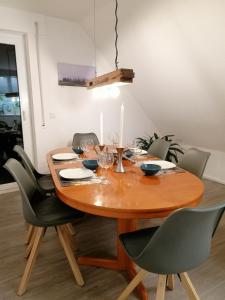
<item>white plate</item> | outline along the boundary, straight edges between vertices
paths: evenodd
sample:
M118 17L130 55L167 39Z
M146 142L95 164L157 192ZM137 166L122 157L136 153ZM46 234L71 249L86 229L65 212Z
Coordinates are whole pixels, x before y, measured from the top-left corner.
M143 155L148 154L148 151L136 148L129 148L130 151L135 153L137 155Z
M148 154L148 151L144 150L141 150L141 154L139 155L143 155Z
M65 179L73 180L74 179L84 179L92 177L94 173L91 170L82 168L72 168L68 169L64 169L59 171L59 175Z
M60 153L52 155L52 158L55 160L70 160L75 159L79 157L77 154L73 153Z
M149 161L146 161L141 163L148 164L153 164L158 165L162 168L160 169L169 169L174 168L176 167L176 163L175 165L174 163L162 160L153 160Z

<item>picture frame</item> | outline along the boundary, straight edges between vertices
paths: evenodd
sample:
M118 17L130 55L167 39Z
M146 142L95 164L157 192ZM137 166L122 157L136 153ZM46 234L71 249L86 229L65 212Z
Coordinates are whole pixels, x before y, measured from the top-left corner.
M95 67L91 66L74 64L62 63L58 63L57 67L58 73L58 84L62 86L69 86L86 87L86 81L91 79L95 77L96 69Z

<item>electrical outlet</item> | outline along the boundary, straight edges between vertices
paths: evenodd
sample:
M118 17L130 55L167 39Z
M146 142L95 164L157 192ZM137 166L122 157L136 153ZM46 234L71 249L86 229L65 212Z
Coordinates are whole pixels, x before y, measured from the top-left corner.
M56 117L55 113L51 113L53 112L49 113L49 118L51 119L55 119Z

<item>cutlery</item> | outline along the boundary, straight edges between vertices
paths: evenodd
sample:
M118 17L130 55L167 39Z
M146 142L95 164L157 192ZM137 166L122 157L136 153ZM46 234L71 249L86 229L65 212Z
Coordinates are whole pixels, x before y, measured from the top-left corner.
M123 154L122 157L127 160L133 163L136 163L136 161L130 158Z

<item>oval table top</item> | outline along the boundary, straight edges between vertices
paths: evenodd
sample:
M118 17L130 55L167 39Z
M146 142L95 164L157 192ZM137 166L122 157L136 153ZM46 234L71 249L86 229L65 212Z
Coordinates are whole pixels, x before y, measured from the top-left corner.
M126 169L126 173L118 173L114 172L114 167L109 173L110 184L104 184L74 185L63 187L60 182L57 172L60 169L77 167L83 165L81 161L58 163L54 163L51 156L56 153L68 152L72 152L70 147L53 150L48 155L48 163L54 182L56 188L56 192L58 196L63 202L72 207L91 214L121 219L157 218L166 216L173 211L179 208L186 207L194 207L200 202L204 192L204 187L203 183L199 178L188 172L179 173L163 174L156 176L145 176L139 167L126 160L122 161ZM86 152L83 157L90 158L96 158L95 151ZM105 171L98 167L97 175Z

